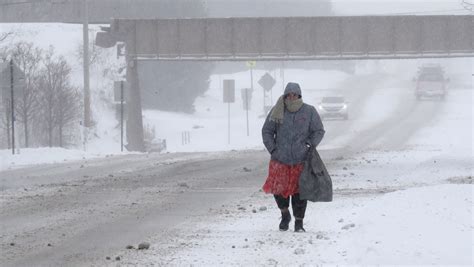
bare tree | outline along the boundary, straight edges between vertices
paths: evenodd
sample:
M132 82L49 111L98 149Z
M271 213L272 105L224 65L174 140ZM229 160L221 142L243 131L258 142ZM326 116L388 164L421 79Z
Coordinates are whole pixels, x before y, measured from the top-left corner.
M79 118L80 114L80 107L81 95L78 89L69 85L67 81L65 82L67 83L60 86L56 96L57 98L57 107L55 110L55 121L57 125L58 130L59 146L62 147L64 146L64 140L65 128L70 125Z
M44 68L41 76L39 80L40 89L39 100L43 124L47 135L47 143L51 148L55 143L54 132L57 130L58 145L62 147L65 145L64 140L65 129L80 116L80 106L81 96L77 88L71 86L70 81L71 68L63 56L54 57L54 52L51 48L46 54L44 58Z
M0 35L0 43L4 41L8 38L12 36L13 36L14 32L13 31L10 31L6 32L1 32Z
M36 113L37 101L37 88L36 84L38 80L38 74L42 58L43 52L39 47L35 47L33 43L23 42L19 42L15 44L10 52L13 55L13 59L23 73L24 77L24 87L21 95L17 98L16 111L19 121L23 123L24 129L25 147L29 147L30 144L29 139L29 123L34 117Z
M2 62L6 61L8 54L8 47L4 46L1 46L0 49L0 62Z
M10 40L19 34L18 33L17 31L1 31L0 29L0 62L5 61L7 60L9 49L6 44L8 39L9 40Z
M53 138L54 122L53 111L55 103L54 94L54 90L55 84L54 77L48 73L48 70L44 70L44 75L42 75L39 81L40 94L39 95L39 100L41 115L41 119L42 125L46 131L47 141L47 145L52 148L53 144Z
M44 64L44 68L42 71L39 81L40 91L39 98L39 102L41 109L41 115L43 123L47 136L47 143L49 147L53 147L53 132L56 124L55 119L55 109L57 105L57 94L60 88L69 75L71 70L66 61L61 57L57 59L54 58L54 50L51 48L46 54L43 64Z
M473 12L474 4L472 1L462 0L461 3L461 4L463 7L465 9L471 12Z

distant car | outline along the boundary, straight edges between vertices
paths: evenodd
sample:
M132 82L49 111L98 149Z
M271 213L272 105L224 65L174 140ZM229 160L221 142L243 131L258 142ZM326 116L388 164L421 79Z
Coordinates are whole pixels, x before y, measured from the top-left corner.
M318 106L318 114L319 112L321 118L323 119L328 118L341 118L345 120L349 119L348 118L348 108L347 103L344 97L338 96L330 96L328 97L323 97L321 101Z
M415 93L417 100L424 98L438 98L442 100L445 98L446 92L447 82L449 82L449 79L445 78L444 70L440 65L434 64L425 64L418 69L417 77L413 79L416 83L415 88Z

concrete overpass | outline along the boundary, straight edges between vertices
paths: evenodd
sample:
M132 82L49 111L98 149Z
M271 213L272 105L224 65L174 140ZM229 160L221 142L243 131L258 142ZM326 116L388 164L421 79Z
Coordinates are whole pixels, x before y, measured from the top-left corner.
M320 17L285 17L229 18L165 19L115 19L106 30L97 34L97 44L104 47L112 47L118 42L125 42L128 48L133 46L133 56L138 59L175 60L202 60L206 61L237 60L308 60L331 59L415 58L432 57L470 57L474 55L473 44L473 15L448 16L342 16Z

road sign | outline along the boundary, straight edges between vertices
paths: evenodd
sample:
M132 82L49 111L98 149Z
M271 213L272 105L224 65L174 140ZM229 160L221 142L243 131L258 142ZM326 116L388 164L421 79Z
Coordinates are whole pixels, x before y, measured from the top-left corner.
M250 68L255 68L256 66L256 61L247 61L246 64L247 67Z
M259 79L258 83L263 87L265 91L269 91L272 89L276 82L276 80L267 72Z
M223 80L223 102L226 103L234 103L235 101L235 80Z

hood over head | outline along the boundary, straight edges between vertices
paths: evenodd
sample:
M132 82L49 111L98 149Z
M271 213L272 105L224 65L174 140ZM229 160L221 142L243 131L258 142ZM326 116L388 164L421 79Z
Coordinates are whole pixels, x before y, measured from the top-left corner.
M298 83L290 82L286 85L286 87L284 91L284 95L287 95L289 93L294 93L300 96L302 96L302 95L300 87Z

